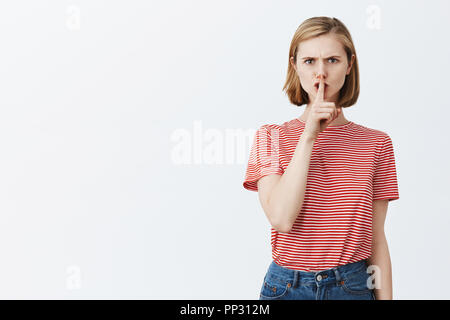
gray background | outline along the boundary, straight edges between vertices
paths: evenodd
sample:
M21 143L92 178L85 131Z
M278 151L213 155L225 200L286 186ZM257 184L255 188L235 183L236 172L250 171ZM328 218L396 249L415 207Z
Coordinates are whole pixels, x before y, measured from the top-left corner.
M67 299L257 299L264 275L271 260L270 227L255 193L242 188L252 135L262 123L281 123L299 116L304 109L291 105L282 89L287 72L289 44L298 25L308 17L324 15L339 18L350 29L359 59L361 91L358 103L343 112L349 120L388 133L394 142L400 199L390 203L385 227L392 261L394 299L449 299L450 278L444 275L450 267L449 199L448 134L449 109L448 90L450 67L448 38L450 2L446 1L138 1L30 1L5 1L0 4L0 249L0 299Z

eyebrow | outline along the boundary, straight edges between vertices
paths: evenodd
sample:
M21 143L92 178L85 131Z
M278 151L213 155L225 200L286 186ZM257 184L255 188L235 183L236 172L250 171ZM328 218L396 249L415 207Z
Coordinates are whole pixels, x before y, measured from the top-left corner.
M336 58L341 58L341 56L339 55L333 55L331 56L330 56L326 58L323 59ZM301 57L302 60L310 59L314 59L317 57Z

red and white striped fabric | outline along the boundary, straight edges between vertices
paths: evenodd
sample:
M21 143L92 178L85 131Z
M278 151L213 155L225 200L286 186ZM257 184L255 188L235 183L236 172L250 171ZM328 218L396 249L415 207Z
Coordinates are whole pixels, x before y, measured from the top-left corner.
M328 126L325 131L320 133L314 143L311 157L303 206L290 232L284 233L271 228L272 258L277 264L287 268L310 272L315 272L369 258L371 254L372 226L372 201L382 199L395 200L399 198L395 161L392 141L387 133L366 127L351 121L344 125L338 126ZM257 191L257 182L259 178L272 174L282 175L290 162L305 125L302 120L296 118L281 125L271 124L262 125L255 134L243 185L248 190Z

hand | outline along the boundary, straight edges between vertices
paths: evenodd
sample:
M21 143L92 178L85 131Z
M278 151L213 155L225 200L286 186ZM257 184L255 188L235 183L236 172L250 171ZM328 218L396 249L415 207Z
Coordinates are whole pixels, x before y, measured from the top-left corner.
M338 117L341 112L341 107L336 107L334 102L328 102L324 101L324 88L325 86L323 77L321 77L317 94L309 112L305 127L304 132L305 133L314 139L316 139L319 133L325 130L328 125Z

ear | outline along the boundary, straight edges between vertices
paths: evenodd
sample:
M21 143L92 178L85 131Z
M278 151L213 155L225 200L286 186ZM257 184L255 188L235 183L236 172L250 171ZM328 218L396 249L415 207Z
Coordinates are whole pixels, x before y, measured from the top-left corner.
M351 58L351 60L349 66L347 70L346 75L349 75L351 71L351 69L353 65L355 59L355 55L353 54Z
M295 70L296 72L297 70L297 68L294 62L294 58L292 57L290 57L290 62L292 66Z

